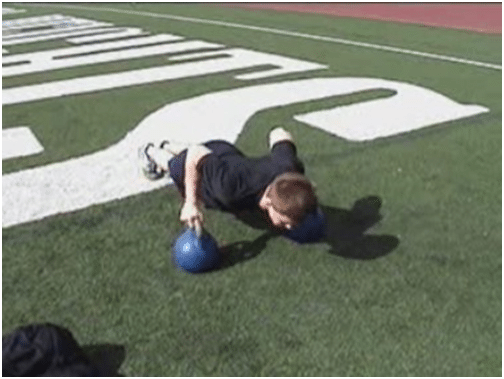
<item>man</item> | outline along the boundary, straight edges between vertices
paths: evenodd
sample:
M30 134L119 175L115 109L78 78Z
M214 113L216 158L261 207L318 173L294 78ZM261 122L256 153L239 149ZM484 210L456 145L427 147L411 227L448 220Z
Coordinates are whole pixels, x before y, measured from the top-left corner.
M271 131L269 137L270 154L257 158L247 157L233 145L225 141L215 140L199 145L185 146L165 141L157 148L151 143L141 147L139 153L143 171L146 177L152 180L158 179L166 175L170 175L184 199L179 219L190 227L201 226L203 222L202 203L209 208L214 208L233 213L238 213L242 211L258 209L275 229L291 229L301 221L305 215L317 209L317 201L312 184L304 175L304 166L297 157L292 135L283 128L279 127Z

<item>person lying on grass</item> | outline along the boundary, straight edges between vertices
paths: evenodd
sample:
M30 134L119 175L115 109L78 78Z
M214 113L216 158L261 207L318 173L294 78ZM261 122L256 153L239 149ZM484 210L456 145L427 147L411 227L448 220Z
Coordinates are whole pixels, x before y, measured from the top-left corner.
M201 227L203 223L202 205L208 208L218 209L236 214L246 210L259 210L272 229L285 230L292 229L310 212L317 208L317 198L312 184L304 174L304 166L297 156L297 151L291 133L278 126L269 133L269 154L256 158L246 156L231 143L221 140L212 140L202 144L190 145L179 144L171 141L163 141L158 148L151 142L139 148L139 157L143 173L149 180L157 180L169 174L184 200L179 219L192 228Z

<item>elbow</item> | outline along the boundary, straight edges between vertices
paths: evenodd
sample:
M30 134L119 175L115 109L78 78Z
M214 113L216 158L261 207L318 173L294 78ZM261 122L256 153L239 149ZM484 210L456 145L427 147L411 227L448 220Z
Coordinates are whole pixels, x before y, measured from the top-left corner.
M187 153L186 162L186 167L189 168L196 169L203 158L212 152L211 150L206 147L202 145L194 145L190 147L189 148Z

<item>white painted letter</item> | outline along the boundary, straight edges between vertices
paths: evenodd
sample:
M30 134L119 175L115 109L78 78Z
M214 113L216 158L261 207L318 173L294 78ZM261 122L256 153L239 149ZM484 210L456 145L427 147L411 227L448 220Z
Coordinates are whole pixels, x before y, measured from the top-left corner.
M228 49L215 52L198 53L169 58L169 60L176 61L198 58L215 57L211 59L185 63L173 64L166 66L134 70L124 72L86 77L4 89L2 93L2 104L7 105L77 94L87 93L110 89L144 84L198 76L266 65L273 65L279 68L270 69L257 73L246 74L237 76L238 79L247 80L275 76L282 74L322 69L328 67L320 64L279 56L241 49ZM190 41L171 44L165 48L173 52L177 52L207 48L216 48L222 46L201 41Z
M396 104L400 103L403 109L387 109L388 113L368 107L371 103L385 100L375 100L350 106L351 110L342 112L343 118L334 110L321 117L316 113L296 117L303 120L308 119L310 125L344 137L351 128L357 130L360 139L377 138L412 129L406 126L398 127L394 119L399 116L406 124L411 123L417 129L438 123L487 112L488 108L472 105L460 105L432 91L407 84L376 79L356 78L320 78L267 84L212 93L167 105L147 117L119 143L100 152L43 167L21 171L3 176L3 228L43 218L57 213L68 212L152 190L168 184L167 180L150 182L143 178L137 168L136 156L138 146L150 141L158 143L165 139L169 139L195 143L217 138L235 142L248 119L258 112L269 108L301 102L348 94L369 89L385 88L397 91L389 100L403 96L415 100L415 104L403 103L396 99ZM418 117L417 103L427 115L418 121L397 115L411 111L412 118ZM369 135L365 128L374 128L375 124L380 126ZM364 120L360 115L360 106L368 115ZM393 125L392 131L388 130L387 125Z
M371 78L342 78L337 80L336 86L348 93L366 90L375 90L379 89L392 90L397 93L391 97L368 101L316 112L312 112L293 117L297 120L321 129L345 139L353 141L362 141L391 136L423 128L429 126L488 112L487 108L476 105L462 105L438 93L428 89L407 83Z
M2 160L14 158L36 154L42 152L44 149L29 127L22 126L24 127L16 127L4 129L2 131Z

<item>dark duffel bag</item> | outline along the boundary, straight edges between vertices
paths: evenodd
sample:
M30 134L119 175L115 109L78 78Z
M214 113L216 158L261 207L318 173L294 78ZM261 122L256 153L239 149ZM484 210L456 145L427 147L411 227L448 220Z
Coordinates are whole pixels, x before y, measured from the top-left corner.
M68 330L53 324L35 324L21 327L2 337L2 353L3 357L2 368L2 376L88 376L100 376L97 369L91 362Z

